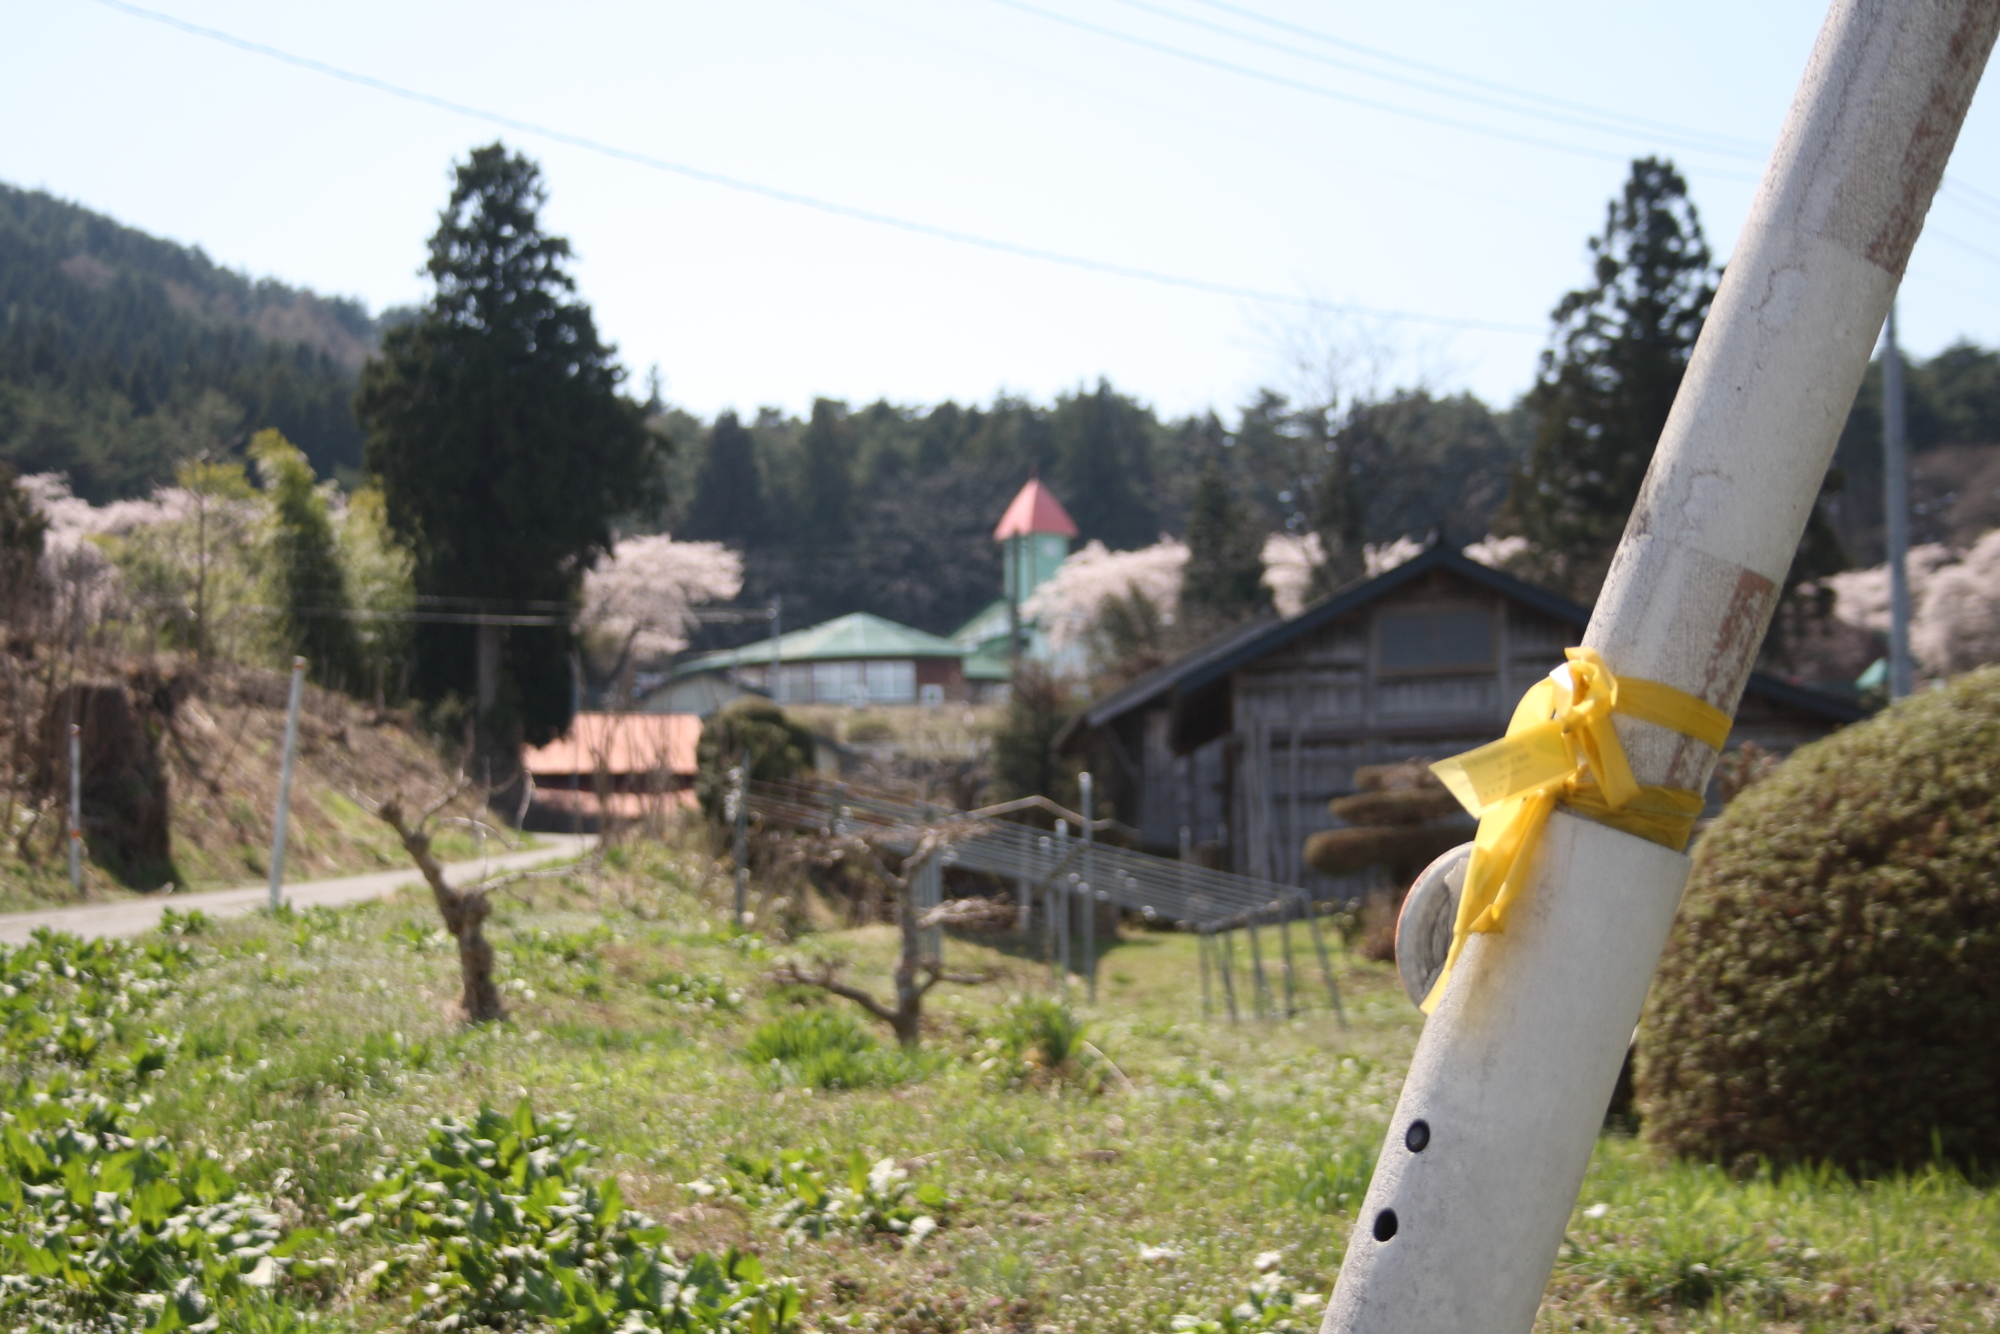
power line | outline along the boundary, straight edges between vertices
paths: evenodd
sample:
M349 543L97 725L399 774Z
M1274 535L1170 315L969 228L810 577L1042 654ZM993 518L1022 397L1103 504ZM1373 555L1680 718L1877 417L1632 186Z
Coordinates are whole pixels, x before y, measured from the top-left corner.
M1467 91L1376 69L1184 14L1146 0L1115 0L1129 8L1294 57L1417 90L1598 133L1627 136L1638 132L1675 141L1688 150L1761 161L1766 151L1757 145L1697 130L1649 122L1600 109L1548 99L1525 91L1464 76L1276 21L1230 5L1212 6L1278 26L1383 60L1414 67L1431 76L1468 84L1482 91ZM1546 106L1520 105L1525 101Z
M1540 93L1423 62L1280 19L1222 0L1191 0L1195 4L1241 17L1297 36L1480 89L1566 111L1624 123L1635 130L1710 140L1714 147L1708 150L1761 161L1768 154L1768 145L1748 139L1648 119ZM1127 4L1138 0L1120 0Z
M120 0L94 0L105 7L253 54L415 103L588 151L622 162L852 220L1025 259L1186 290L1317 311L1473 330L1540 335L1537 326L1339 303L1119 264L1037 247L844 204L660 158L526 120L464 104L259 43Z
M1305 94L1478 135L1604 161L1627 162L1630 156L1616 151L1602 150L1440 115L1342 91L1197 52L1043 8L1022 0L991 0L995 4L1111 40L1178 59Z

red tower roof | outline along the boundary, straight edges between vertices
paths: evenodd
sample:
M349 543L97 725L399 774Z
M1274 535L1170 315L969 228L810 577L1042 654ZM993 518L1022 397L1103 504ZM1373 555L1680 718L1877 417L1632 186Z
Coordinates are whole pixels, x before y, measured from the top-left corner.
M1027 482L1011 503L994 531L993 540L1003 542L1013 537L1031 534L1054 534L1073 539L1078 536L1079 530L1062 505L1049 490L1035 478Z

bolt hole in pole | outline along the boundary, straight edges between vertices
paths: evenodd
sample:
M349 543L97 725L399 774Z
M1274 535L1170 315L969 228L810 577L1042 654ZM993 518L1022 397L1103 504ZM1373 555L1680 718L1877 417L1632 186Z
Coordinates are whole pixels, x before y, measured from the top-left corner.
M1418 1119L1409 1126L1405 1138L1406 1146L1411 1153L1422 1153L1430 1144L1431 1132L1427 1121Z
M1379 1242L1387 1242L1396 1236L1400 1224L1394 1209L1383 1209L1376 1216L1373 1227L1373 1236Z

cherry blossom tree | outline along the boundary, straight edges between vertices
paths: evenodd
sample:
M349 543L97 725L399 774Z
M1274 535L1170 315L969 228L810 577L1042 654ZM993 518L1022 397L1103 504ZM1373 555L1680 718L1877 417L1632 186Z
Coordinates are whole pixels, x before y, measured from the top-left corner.
M602 679L617 680L637 660L665 656L686 647L695 605L732 599L742 590L743 557L717 542L679 542L664 534L623 539L585 576L580 629Z

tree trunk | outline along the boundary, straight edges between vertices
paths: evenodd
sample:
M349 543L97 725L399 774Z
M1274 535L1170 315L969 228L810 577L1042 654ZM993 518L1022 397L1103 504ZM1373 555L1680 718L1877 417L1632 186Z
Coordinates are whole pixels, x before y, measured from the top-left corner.
M446 929L457 940L462 980L461 1004L468 1022L483 1023L506 1017L493 973L494 951L483 935L483 925L490 912L490 902L482 890L456 890L447 883L442 866L432 854L430 835L407 824L397 803L390 801L380 808L381 817L392 826L432 890Z

